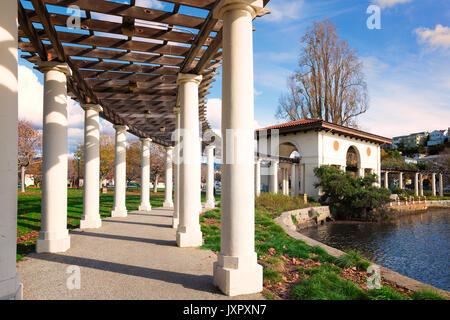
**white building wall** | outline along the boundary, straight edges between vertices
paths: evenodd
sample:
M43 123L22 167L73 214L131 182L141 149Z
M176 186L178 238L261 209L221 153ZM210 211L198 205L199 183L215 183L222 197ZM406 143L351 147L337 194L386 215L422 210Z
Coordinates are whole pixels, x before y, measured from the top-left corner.
M320 148L320 144L318 132L313 131L309 131L305 133L298 132L297 134L279 135L279 144L290 143L295 146L300 155L301 158L299 166L299 176L301 188L300 192L308 194L307 196L318 197L318 190L313 186L317 181L313 169L319 166ZM289 155L280 154L280 156L288 157Z
M322 131L318 132L310 131L309 132L283 135L279 136L279 145L289 143L295 146L299 153L301 158L299 166L299 176L302 193L306 193L310 196L316 198L320 195L320 191L313 186L318 181L314 173L314 168L323 165L334 165L342 167L346 167L346 158L348 149L352 146L358 151L359 155L361 169L369 169L378 176L378 183L380 183L381 157L380 145L368 142L357 139ZM336 140L339 148L335 151L335 144ZM280 156L288 157L289 155L281 153Z
M359 154L360 162L360 169L371 169L373 173L379 175L380 171L380 146L377 144L368 142L353 138L341 136L332 133L324 132L320 132L319 135L323 138L319 139L322 141L322 151L320 164L333 165L346 166L346 155L348 150L351 146L355 147ZM334 147L335 141L338 141L338 151Z

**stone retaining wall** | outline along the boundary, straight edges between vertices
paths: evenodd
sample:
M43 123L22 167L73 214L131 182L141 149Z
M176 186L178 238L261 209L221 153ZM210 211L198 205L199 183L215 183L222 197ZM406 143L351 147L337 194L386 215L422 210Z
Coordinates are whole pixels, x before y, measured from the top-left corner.
M328 206L322 206L318 207L313 207L294 210L286 212L282 214L284 224L293 230L301 229L314 226L321 224L328 219L331 219L330 211Z

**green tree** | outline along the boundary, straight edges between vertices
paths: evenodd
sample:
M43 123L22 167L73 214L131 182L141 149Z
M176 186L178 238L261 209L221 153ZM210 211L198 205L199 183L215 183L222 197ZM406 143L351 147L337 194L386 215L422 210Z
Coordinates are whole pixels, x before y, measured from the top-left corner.
M353 219L360 220L372 220L378 218L380 213L384 207L390 200L390 190L383 188L379 188L374 185L376 181L376 174L368 175L364 177L353 177L349 174L335 167L326 165L313 169L319 181L315 186L321 188L323 194L319 200L322 203L329 205L336 219L349 220Z

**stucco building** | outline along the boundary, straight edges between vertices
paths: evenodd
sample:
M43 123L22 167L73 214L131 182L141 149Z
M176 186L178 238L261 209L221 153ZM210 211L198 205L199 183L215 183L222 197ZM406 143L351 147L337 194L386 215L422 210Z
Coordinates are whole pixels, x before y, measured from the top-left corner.
M261 171L261 188L265 189L266 185L271 192L278 192L279 180L276 166L281 168L281 181L283 193L287 194L290 186L290 193L295 195L303 193L316 198L319 196L319 190L313 186L317 181L314 172L314 168L324 165L332 165L358 176L374 173L378 175L378 184L380 184L381 161L380 154L380 145L393 143L391 139L343 126L316 119L302 119L256 130L256 137L258 141L258 153L270 155L262 166L266 166L269 170ZM277 156L281 159L288 158L297 158L295 162L278 163Z

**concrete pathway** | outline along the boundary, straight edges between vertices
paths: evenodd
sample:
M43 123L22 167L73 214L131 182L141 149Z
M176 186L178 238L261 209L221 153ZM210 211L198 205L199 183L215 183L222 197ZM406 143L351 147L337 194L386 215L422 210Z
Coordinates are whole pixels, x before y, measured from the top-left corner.
M229 299L214 287L212 281L212 266L217 257L213 252L196 248L177 248L175 238L176 231L171 228L172 211L155 208L150 213L132 212L125 218L104 218L102 228L82 231L78 229L71 231L71 247L67 252L59 254L40 254L32 253L16 265L24 289L24 299L187 299L191 300L222 299ZM66 284L75 273L68 266L79 266L81 288L69 290ZM263 299L261 294L234 297L238 299Z

